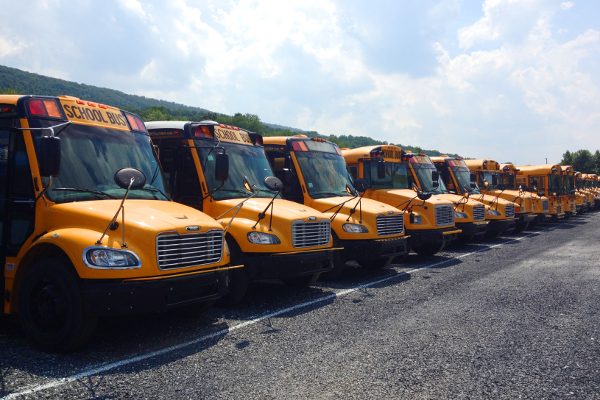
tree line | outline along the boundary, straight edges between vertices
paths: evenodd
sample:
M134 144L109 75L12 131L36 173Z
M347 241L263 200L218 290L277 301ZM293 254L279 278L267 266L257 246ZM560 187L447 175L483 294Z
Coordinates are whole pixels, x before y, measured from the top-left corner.
M569 165L573 166L574 170L584 173L589 173L600 174L600 152L598 149L593 153L586 149L583 149L572 152L568 150L562 155L561 165Z

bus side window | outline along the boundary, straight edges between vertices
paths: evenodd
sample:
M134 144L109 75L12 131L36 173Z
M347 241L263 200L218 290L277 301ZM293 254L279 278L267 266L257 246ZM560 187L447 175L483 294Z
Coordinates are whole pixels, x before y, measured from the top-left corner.
M290 159L289 157L266 153L272 166L273 171L278 178L281 179L284 184L282 192L283 197L288 200L300 203L304 203L304 198L297 174L296 174Z
M156 142L159 146L161 158L161 163L164 172L165 178L168 183L174 201L190 206L202 210L202 195L200 189L197 173L190 150L181 146L181 141L172 139L163 139Z
M7 242L7 255L12 256L17 254L21 246L33 231L35 210L34 209L35 200L31 171L23 137L21 134L13 133L9 153L12 153L9 159L9 164L8 185L9 189L8 197L9 203L6 205L10 208L9 219L10 223L9 234Z
M3 237L4 239L4 222L6 218L7 191L8 181L7 183L8 173L9 138L9 132L6 130L0 130L0 247L4 247Z

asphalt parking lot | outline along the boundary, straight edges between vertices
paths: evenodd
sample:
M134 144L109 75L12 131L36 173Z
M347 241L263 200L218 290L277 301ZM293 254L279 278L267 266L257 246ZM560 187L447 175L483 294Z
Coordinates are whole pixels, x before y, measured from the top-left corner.
M490 241L450 249L432 258L422 258L412 254L404 263L379 271L351 270L344 279L295 290L274 281L255 285L246 305L235 309L213 308L207 311L191 308L167 314L104 320L87 349L74 354L56 355L37 352L23 339L15 323L5 319L0 324L0 397L13 398L436 398L600 398L600 213L589 213L558 224L548 224L517 235L509 235Z

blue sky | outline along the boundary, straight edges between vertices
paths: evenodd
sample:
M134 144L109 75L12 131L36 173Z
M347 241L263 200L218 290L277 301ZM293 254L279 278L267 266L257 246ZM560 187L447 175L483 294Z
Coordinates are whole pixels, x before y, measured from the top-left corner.
M0 64L46 75L192 105L226 113L255 113L264 121L332 134L365 135L392 142L409 144L477 157L527 164L559 161L564 149L600 149L600 5L599 1L493 0L466 0L418 1L382 0L190 1L88 0L68 1L54 0L26 1L0 0L4 18L0 30Z

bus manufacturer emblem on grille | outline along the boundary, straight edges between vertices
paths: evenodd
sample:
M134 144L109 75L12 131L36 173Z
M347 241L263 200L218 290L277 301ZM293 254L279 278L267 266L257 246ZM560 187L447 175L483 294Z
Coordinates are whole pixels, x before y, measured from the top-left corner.
M317 217L313 216L309 216L308 219L309 221L313 221L317 219Z
M186 226L186 231L198 231L200 230L200 226L194 225L192 226Z

